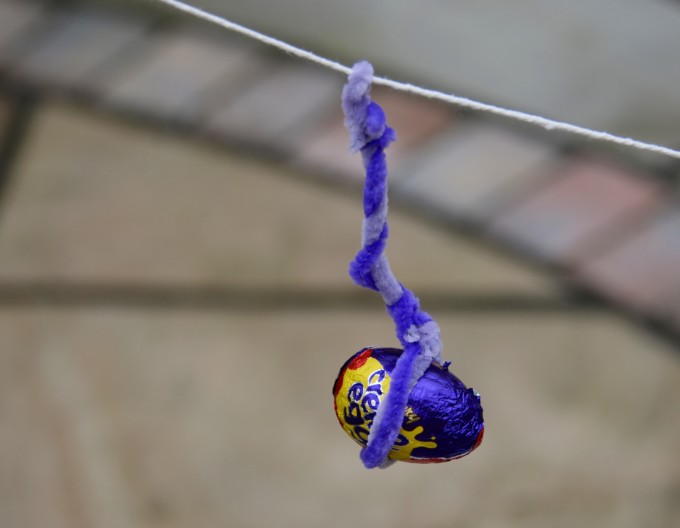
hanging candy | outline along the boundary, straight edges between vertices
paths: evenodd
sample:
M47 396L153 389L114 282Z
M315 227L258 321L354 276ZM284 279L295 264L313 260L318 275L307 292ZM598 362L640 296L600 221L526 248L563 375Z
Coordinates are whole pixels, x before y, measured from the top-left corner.
M363 446L360 456L366 468L386 467L397 460L420 463L443 462L466 455L480 445L484 431L483 413L479 396L448 371L449 363L442 363L439 328L435 321L419 307L419 302L413 293L397 281L391 271L384 251L388 237L387 214L387 168L384 150L396 137L394 130L388 126L382 108L369 97L374 68L367 61L355 64L343 90L342 103L346 126L350 135L350 150L361 152L366 175L363 202L364 216L361 248L350 266L350 275L356 284L380 292L395 325L396 333L403 349L383 348L366 348L351 357L341 368L333 388L335 411L340 424L350 437Z

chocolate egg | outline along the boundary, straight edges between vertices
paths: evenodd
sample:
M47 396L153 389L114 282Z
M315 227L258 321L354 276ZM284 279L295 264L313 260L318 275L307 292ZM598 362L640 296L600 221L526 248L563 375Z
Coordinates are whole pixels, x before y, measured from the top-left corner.
M483 413L479 395L467 387L444 366L433 362L413 388L408 401L399 435L388 456L390 459L416 463L433 463L444 462L464 456L480 445L484 431ZM339 423L348 435L362 446L366 446L370 430L378 407L390 388L391 374L402 350L391 348L365 348L354 355L342 366L334 384L333 391L335 410Z

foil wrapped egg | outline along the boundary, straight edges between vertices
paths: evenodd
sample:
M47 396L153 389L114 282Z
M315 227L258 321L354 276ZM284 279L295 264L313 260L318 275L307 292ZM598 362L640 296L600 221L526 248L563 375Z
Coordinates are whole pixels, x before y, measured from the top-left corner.
M414 463L440 463L465 456L480 445L484 434L483 412L478 394L467 387L443 365L433 362L411 391L398 437L388 456L390 459ZM335 413L343 430L360 445L365 447L377 409L390 388L391 374L402 350L391 348L365 348L348 359L340 370L333 387Z

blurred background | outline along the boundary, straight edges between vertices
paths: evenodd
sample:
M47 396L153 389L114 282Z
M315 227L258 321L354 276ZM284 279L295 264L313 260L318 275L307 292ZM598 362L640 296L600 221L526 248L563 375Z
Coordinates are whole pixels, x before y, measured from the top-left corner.
M487 422L484 444L470 456L444 465L397 464L386 471L363 469L357 447L340 429L333 413L331 387L341 363L364 346L396 346L391 322L378 296L353 286L345 269L360 245L362 176L358 156L349 156L339 106L343 77L178 14L151 1L62 1L0 0L0 527L344 527L354 523L393 528L578 526L671 528L680 525L680 213L676 198L679 161L557 134L377 88L373 91L400 136L389 152L392 209L389 254L395 274L416 292L443 329L444 355L460 378L481 393ZM531 1L313 2L306 0L231 2L196 0L196 4L349 65L362 57L373 61L378 74L680 148L680 3L670 0Z

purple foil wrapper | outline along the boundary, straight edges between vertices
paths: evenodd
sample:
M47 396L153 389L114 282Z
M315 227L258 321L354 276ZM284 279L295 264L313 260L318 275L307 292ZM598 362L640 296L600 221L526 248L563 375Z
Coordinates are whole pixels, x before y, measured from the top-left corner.
M432 463L443 462L465 456L481 444L484 431L483 412L478 394L466 386L444 366L433 362L416 384L410 394L399 435L389 454L390 459L416 463ZM368 348L360 351L349 359L340 370L333 389L336 416L345 432L358 443L365 447L370 429L383 397L389 390L391 373L402 350L391 348Z

